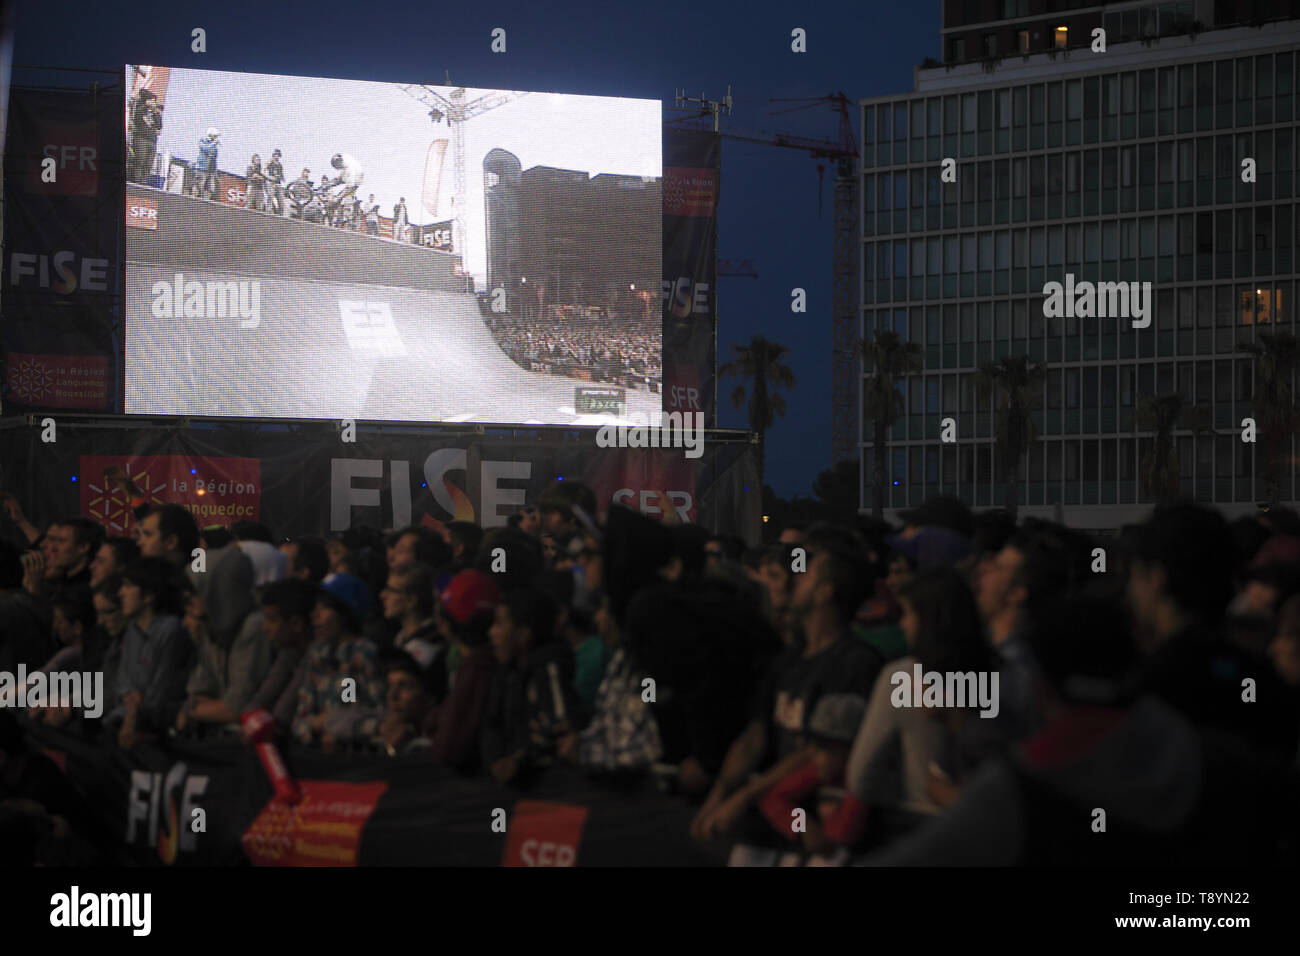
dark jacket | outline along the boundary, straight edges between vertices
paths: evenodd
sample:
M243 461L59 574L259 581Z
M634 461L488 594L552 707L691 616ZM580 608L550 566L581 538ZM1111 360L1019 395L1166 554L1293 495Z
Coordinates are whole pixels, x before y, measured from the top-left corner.
M497 667L497 662L490 646L485 644L471 649L461 662L446 698L430 710L423 729L424 736L430 740L430 751L435 764L444 765L465 773L477 771L480 758L478 743L484 715Z
M488 768L496 759L523 751L521 770L535 765L540 759L550 756L559 737L577 730L580 706L573 684L574 667L572 649L560 640L531 651L522 666L515 664L498 667L490 690L480 738L481 756Z

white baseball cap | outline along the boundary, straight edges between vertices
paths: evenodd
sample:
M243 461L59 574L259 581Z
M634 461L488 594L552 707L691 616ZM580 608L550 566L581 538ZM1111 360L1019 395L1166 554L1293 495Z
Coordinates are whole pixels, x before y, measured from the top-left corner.
M217 128L213 127L209 127L207 130L207 136L213 138L217 138L220 136L220 132Z

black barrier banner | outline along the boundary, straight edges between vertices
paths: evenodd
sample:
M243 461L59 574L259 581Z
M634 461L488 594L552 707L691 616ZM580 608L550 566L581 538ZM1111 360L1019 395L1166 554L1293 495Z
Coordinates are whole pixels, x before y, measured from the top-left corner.
M110 744L98 745L45 725L30 725L28 745L54 760L87 800L103 828L125 842L129 859L142 865L356 865L601 866L700 865L720 862L688 837L692 808L685 801L647 789L614 788L593 780L577 768L551 767L526 791L499 785L489 779L464 779L434 765L419 752L397 758L288 749L285 760L305 796L294 808L271 802L272 791L256 758L238 739L139 743L129 754Z
M714 405L716 297L716 227L721 145L720 137L713 133L664 127L663 140L663 409L669 412L701 412L708 427L717 423Z
M3 355L0 401L4 411L50 409L117 411L120 375L120 253L123 225L121 95L14 90L10 100L10 119L5 155L4 261L0 273L0 345Z
M34 521L75 513L96 519L114 534L126 533L132 511L122 492L103 481L105 467L120 465L154 503L182 503L193 510L201 526L260 519L283 535L333 533L362 523L381 528L469 519L489 528L504 525L508 516L536 503L544 490L559 480L577 480L593 488L601 512L616 503L659 519L681 520L757 542L761 536L755 447L736 433L706 433L697 458L686 457L689 449L597 447L597 429L540 431L506 429L481 435L429 430L356 427L354 435L334 423L271 425L223 421L161 422L126 418L107 425L61 418L53 441L42 440L44 425L13 422L0 432L0 458L8 471L1 488L17 495Z

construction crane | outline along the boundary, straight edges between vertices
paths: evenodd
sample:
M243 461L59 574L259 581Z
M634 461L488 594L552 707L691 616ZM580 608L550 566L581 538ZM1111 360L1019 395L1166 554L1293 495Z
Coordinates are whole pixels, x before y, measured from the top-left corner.
M837 139L821 140L785 133L722 132L718 127L717 110L701 109L695 117L711 115L714 129L723 138L807 151L813 159L836 161L837 174L834 186L833 333L832 465L857 457L858 433L857 417L858 319L857 263L858 195L857 159L859 152L850 114L852 103L842 92L815 98L777 98L770 101L800 104L777 112L783 113L806 109L815 105L828 105L839 117ZM818 163L820 216L821 183L825 168L824 163ZM672 120L672 125L699 129L685 120ZM729 88L725 103L729 110L731 100Z
M452 249L464 260L467 248L464 217L466 186L465 151L465 134L464 125L468 120L491 110L509 104L529 94L522 92L491 92L472 101L466 102L467 90L462 87L453 88L448 98L427 85L399 84L399 89L430 108L430 119L435 123L446 120L451 132L452 158L454 182Z

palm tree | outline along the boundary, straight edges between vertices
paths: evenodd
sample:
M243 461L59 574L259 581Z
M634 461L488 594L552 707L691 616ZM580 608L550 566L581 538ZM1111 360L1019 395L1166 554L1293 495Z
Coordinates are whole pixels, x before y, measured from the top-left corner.
M774 423L776 418L784 416L786 409L784 397L771 390L777 387L792 388L796 385L794 373L780 359L790 352L786 346L768 340L760 335L754 335L748 345L731 345L738 358L724 364L719 370L720 377L739 377L753 380L748 403L748 423L751 430L758 435L759 453L758 468L761 488L764 473L765 451L765 433ZM745 400L747 386L743 383L736 386L731 395L732 406L739 410Z
M1255 387L1253 403L1263 447L1267 494L1270 505L1276 507L1281 499L1284 481L1289 484L1291 467L1290 448L1292 435L1300 435L1300 412L1296 408L1291 382L1293 372L1300 363L1300 350L1295 336L1288 332L1273 333L1259 332L1255 342L1239 342L1239 349L1255 356Z
M1031 362L1027 355L1013 355L980 363L975 374L977 386L990 395L996 409L995 430L997 455L1003 471L1003 481L1007 484L1005 507L1014 522L1018 512L1021 462L1037 436L1032 416L1032 397L1042 387L1047 375L1047 366L1041 362Z
M1144 452L1139 463L1139 478L1143 494L1154 498L1157 504L1164 504L1179 497L1180 462L1173 436L1174 429L1190 429L1199 435L1210 430L1210 415L1207 406L1194 405L1178 392L1159 396L1144 396L1138 403L1137 418L1140 429L1154 433L1153 439Z
M921 347L915 343L902 341L897 332L882 329L871 339L863 340L860 346L864 369L870 373L864 385L863 410L865 418L871 422L873 430L873 517L879 521L883 516L886 475L887 430L903 415L904 400L898 386L908 374L919 373L923 368Z

